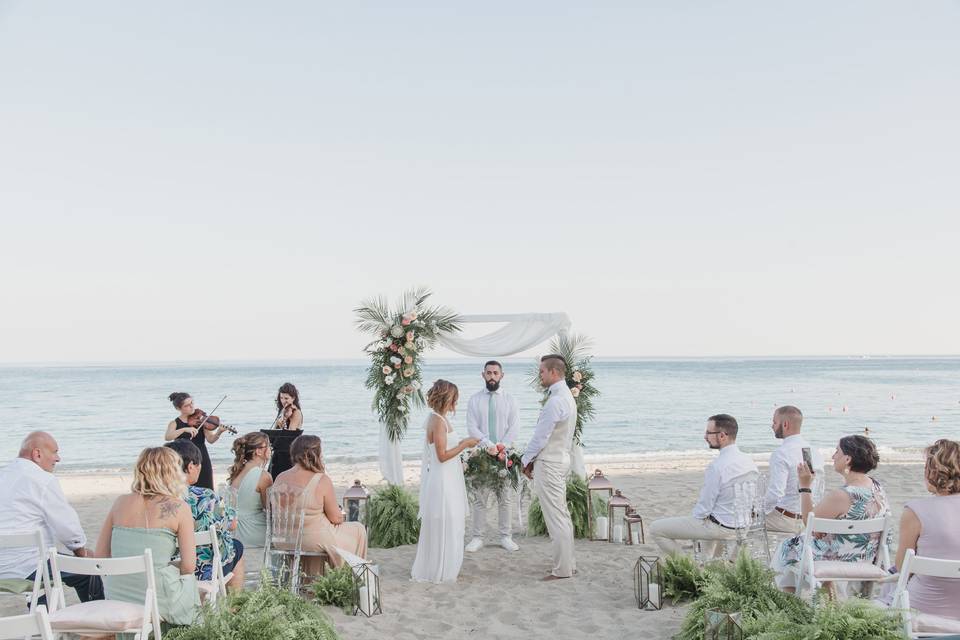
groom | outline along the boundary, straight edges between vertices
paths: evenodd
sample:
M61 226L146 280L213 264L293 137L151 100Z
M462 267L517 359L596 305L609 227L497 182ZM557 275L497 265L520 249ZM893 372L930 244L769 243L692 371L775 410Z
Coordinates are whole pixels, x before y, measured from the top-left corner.
M522 458L525 476L534 480L534 492L539 500L542 512L552 544L554 566L550 574L542 579L546 581L571 577L575 571L573 524L567 507L566 496L566 480L570 467L570 454L577 417L576 403L566 383L566 362L561 355L548 355L541 358L539 373L541 383L551 394L542 409L532 438Z

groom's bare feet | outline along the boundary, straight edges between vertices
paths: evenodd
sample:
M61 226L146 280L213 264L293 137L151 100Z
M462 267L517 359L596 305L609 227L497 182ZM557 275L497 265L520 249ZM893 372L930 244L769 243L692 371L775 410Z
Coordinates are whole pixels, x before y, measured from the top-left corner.
M567 579L571 576L558 576L551 574L550 574L541 579L541 581L545 582L566 579Z

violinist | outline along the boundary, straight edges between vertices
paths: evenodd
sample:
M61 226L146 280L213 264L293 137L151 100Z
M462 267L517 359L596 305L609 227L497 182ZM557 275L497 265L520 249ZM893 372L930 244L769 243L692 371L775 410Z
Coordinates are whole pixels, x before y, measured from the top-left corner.
M180 415L168 424L164 438L167 441L178 439L188 439L199 448L201 455L201 471L196 485L213 490L213 472L212 465L206 445L215 443L225 431L231 430L227 425L221 424L217 421L218 426L213 425L210 419L203 423L204 412L198 411L193 399L188 393L182 392L171 393L169 399Z
M293 384L288 382L283 384L279 389L276 399L276 405L278 410L273 429L302 432L303 416L300 406L298 390ZM270 473L273 478L292 467L289 450L278 443L273 452L270 463Z

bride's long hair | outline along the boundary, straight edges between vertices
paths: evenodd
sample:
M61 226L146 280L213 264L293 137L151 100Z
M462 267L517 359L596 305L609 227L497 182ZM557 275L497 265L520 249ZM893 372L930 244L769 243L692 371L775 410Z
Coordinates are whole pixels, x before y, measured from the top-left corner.
M437 379L426 394L428 407L439 414L444 415L452 410L458 401L459 397L459 391L457 386L453 383L442 379Z

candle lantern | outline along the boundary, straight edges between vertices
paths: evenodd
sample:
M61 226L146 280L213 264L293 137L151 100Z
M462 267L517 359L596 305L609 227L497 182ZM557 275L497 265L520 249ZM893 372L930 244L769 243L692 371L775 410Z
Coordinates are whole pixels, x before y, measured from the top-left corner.
M608 517L611 529L610 542L622 543L624 527L621 523L625 519L627 511L630 507L630 501L623 495L620 490L616 490L608 502ZM612 535L616 532L619 535Z
M358 521L366 525L367 520L366 513L369 496L369 492L361 483L358 478L351 487L344 493L343 502L347 521Z
M599 540L610 541L610 525L612 521L608 520L605 510L596 511L594 504L595 496L599 496L602 501L605 493L608 501L613 493L613 485L605 478L600 470L596 469L594 475L588 479L587 488L587 506L589 534L590 540L595 541Z
M645 544L645 538L643 524L643 518L632 507L627 509L624 519L624 523L626 531L626 544L635 544L634 539L634 533L638 533L637 539L640 544Z
M367 617L382 613L379 571L378 565L363 562L351 566L354 586L354 600L353 615L363 614Z
M715 609L708 609L705 613L705 640L742 640L744 636L741 624L741 614L738 612L734 613L730 613Z
M648 557L640 556L634 567L634 593L638 608L645 610L661 610L663 602L663 595L661 587L662 581L660 561L658 557Z

